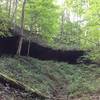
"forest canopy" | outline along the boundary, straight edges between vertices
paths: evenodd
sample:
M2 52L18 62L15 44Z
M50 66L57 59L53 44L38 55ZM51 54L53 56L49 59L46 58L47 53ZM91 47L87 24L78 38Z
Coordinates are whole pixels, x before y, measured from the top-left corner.
M30 31L29 36L35 35L33 34L38 34L51 43L57 45L57 46L62 45L67 46L71 48L88 48L94 46L100 45L100 0L0 0L0 20L4 20L8 22L9 22L9 24L5 23L0 24L0 30L8 31L8 27L12 27L14 28L17 26L21 28L22 29L21 31L23 34L23 29L29 30ZM0 36L5 35L7 35L6 31L5 33L0 32Z
M87 100L95 100L100 97L100 0L0 0L0 98L3 100L45 100L40 97L41 94L47 98L48 95L50 100L71 100Z

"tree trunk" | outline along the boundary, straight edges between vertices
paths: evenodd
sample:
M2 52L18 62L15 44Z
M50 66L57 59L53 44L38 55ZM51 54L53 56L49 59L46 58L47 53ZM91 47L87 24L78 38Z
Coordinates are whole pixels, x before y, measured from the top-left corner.
M17 55L20 55L22 46L23 40L23 33L24 21L24 14L25 10L26 0L23 1L22 10L21 23L21 28L19 41L17 52Z
M27 56L29 56L30 46L30 41L29 39L28 48Z
M15 0L15 7L12 18L14 30L15 33L16 20L16 16L18 4L18 0Z
M9 11L8 15L10 18L11 12L12 0L10 0L9 3L10 3L9 6Z
M63 35L64 31L64 13L61 17L61 35Z
M32 31L33 27L32 29L33 25L32 26L33 22L33 13L31 11L30 15L31 19L30 28L30 32L32 35ZM31 42L29 37L28 49L27 54L27 56L29 56L30 46L30 42ZM33 9L31 7L30 5L30 9Z
M9 1L7 0L6 3L6 10L8 14L8 8L9 10L8 5L9 5Z
M22 45L23 41L23 37L21 36L20 35L18 42L18 44L17 55L20 56Z
M4 74L0 73L0 84L4 85L7 89L7 85L9 89L10 89L10 88L15 90L19 90L20 94L22 92L28 93L26 94L28 95L34 99L34 98L41 98L38 100L42 99L41 100L49 99L51 97L48 97L42 93L40 93L31 88L26 85L23 84L23 83L11 78ZM5 100L6 99L3 99L1 100L4 100ZM6 100L9 100L7 98ZM0 99L0 100L2 99L1 98ZM15 100L14 98L13 100ZM0 95L1 95L1 94L0 93ZM21 94L21 96L22 96L22 95ZM11 99L10 98L10 100L11 100ZM35 100L36 100L37 99L35 99Z

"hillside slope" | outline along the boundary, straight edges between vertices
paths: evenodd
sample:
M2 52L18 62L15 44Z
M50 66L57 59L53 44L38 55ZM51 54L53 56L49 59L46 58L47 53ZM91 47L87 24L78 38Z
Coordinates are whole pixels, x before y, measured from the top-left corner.
M44 94L45 95L56 98L63 98L65 99L63 100L67 100L64 98L71 97L69 98L76 97L76 96L80 97L86 94L94 93L98 93L99 96L100 94L100 66L94 65L88 65L88 66L83 64L73 65L65 63L58 62L52 61L41 61L36 59L23 57L13 57L15 58L9 57L0 57L0 72L6 75L7 75L13 79L15 79L25 84L36 91ZM83 99L81 100L85 100L87 99ZM99 100L98 98L97 100Z

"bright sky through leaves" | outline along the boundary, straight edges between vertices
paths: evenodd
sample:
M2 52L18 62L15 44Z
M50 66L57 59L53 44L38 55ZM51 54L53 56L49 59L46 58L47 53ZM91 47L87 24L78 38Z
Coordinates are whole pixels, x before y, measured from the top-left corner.
M56 0L57 5L61 5L60 6L64 5L65 0Z

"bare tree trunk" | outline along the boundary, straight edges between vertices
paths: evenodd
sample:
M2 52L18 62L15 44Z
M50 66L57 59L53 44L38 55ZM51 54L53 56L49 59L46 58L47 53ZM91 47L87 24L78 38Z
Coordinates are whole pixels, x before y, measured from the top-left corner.
M33 13L31 11L30 15L31 19L30 28L30 32L32 35L33 25ZM29 56L30 46L30 37L29 40L28 47L27 56ZM30 5L30 9L33 9L31 7Z
M8 15L10 18L11 12L12 0L10 0L9 3L9 11Z
M15 10L16 5L14 4L16 3L15 0L13 0L12 3L12 17L13 18ZM12 19L11 20L14 21Z
M7 0L6 3L6 10L8 11L9 0ZM7 11L7 13L8 13L8 12Z
M64 13L61 17L61 35L63 35L64 31Z
M16 19L17 8L18 4L18 0L15 0L15 6L12 18L14 30L15 31Z
M23 1L22 10L21 23L21 28L19 41L17 52L17 55L20 55L22 46L23 40L23 33L24 21L24 14L25 10L26 0Z
M22 45L23 41L23 37L21 36L20 35L18 42L18 44L17 55L20 56Z
M29 56L30 46L30 41L29 39L28 48L27 56Z
M13 9L14 9L12 18L13 18L14 21L16 15L18 3L18 0L14 0L16 1L13 1Z

